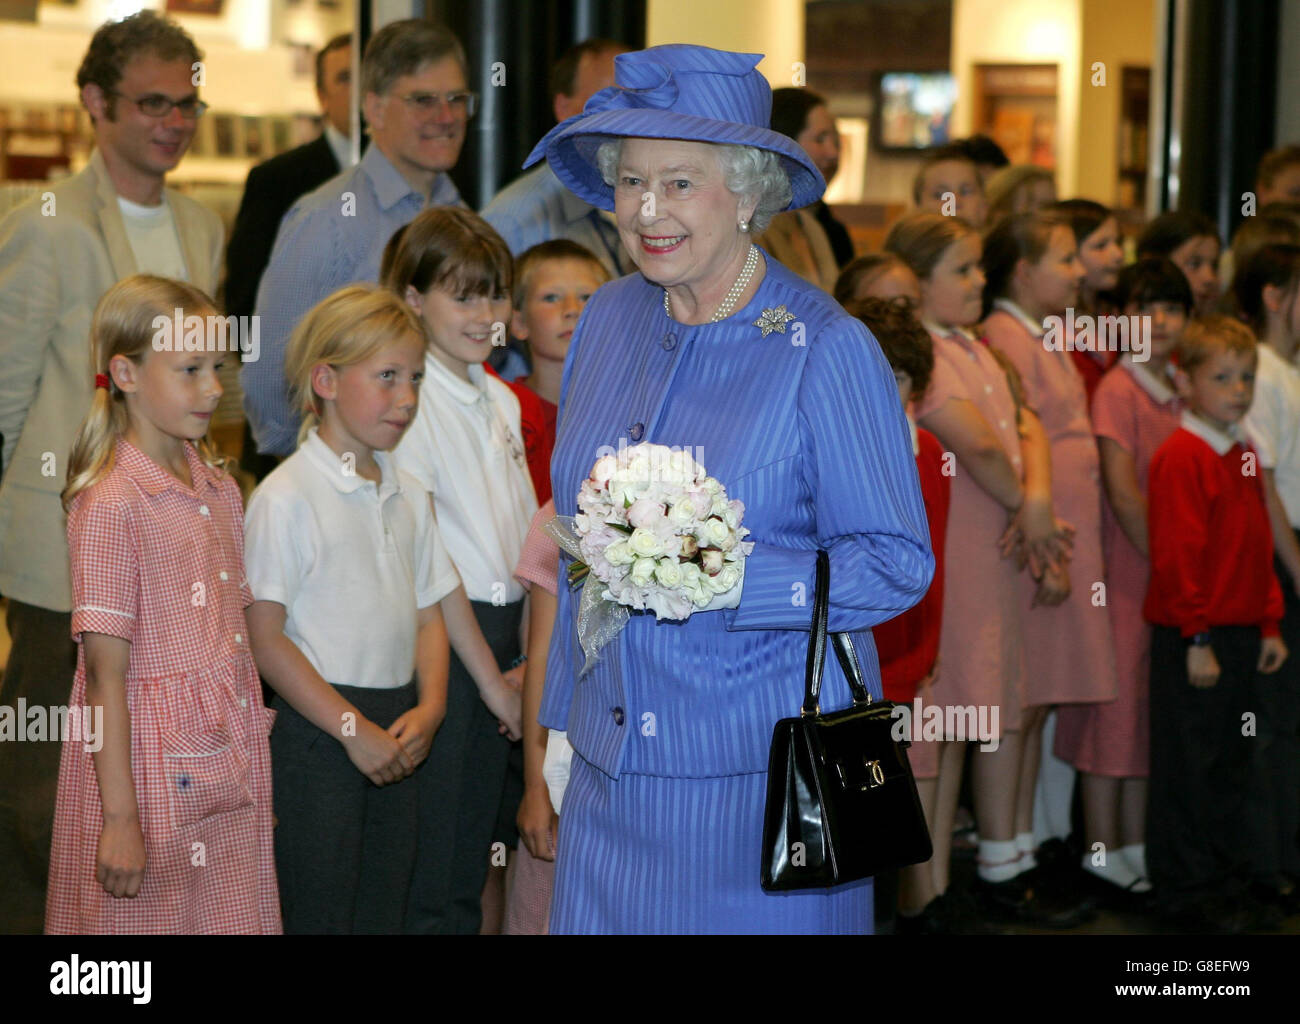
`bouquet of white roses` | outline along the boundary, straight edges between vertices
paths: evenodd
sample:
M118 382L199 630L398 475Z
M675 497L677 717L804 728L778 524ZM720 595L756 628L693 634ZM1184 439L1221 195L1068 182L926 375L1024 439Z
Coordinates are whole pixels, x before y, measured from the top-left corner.
M742 526L744 503L728 497L723 486L686 452L651 444L640 444L597 459L577 496L578 514L570 520L558 516L547 530L577 559L569 568L569 584L585 580L583 606L601 620L585 632L605 634L594 646L609 640L626 620L626 608L653 611L657 619L682 620L740 584L744 560L754 545L742 539L750 532ZM617 606L604 612L596 603ZM590 661L594 652L583 639ZM580 637L584 631L580 614Z

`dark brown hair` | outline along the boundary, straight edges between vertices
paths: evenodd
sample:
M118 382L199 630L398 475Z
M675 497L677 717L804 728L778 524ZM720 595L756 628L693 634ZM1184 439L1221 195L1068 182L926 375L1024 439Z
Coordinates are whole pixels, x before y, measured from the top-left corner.
M365 47L361 68L362 95L373 93L384 95L399 77L415 74L427 65L450 57L456 60L467 80L469 73L465 52L458 38L443 26L421 19L407 19L389 23L373 35Z
M918 398L927 390L934 366L933 342L929 333L921 324L907 303L868 297L851 303L846 308L849 313L861 321L871 330L891 367L908 374L913 383L913 395Z
M578 43L566 50L557 60L550 71L549 80L549 94L552 100L558 95L573 96L576 85L578 72L582 58L587 55L598 56L613 50L624 52L628 50L626 44L605 38L591 38Z
M318 93L324 91L324 59L331 52L351 46L352 38L351 33L340 33L329 40L318 52L315 59L316 87Z
M1072 242L1074 238L1069 220L1063 215L1040 210L1011 216L1000 221L985 235L982 262L986 280L983 296L983 316L989 315L994 299L1008 297L1015 269L1021 258L1033 264L1041 259L1048 248L1053 231L1060 227L1070 230Z
M150 10L144 10L120 20L107 22L97 29L78 69L76 80L79 91L89 84L96 84L104 93L107 103L106 116L110 121L115 120L115 91L120 83L127 63L139 55L149 55L163 61L186 61L192 65L202 60L202 55L193 40L177 23Z
M425 210L389 240L381 267L382 283L402 297L409 285L422 295L435 287L457 296L510 296L512 287L513 265L509 249L499 234L476 213L459 207L441 206Z

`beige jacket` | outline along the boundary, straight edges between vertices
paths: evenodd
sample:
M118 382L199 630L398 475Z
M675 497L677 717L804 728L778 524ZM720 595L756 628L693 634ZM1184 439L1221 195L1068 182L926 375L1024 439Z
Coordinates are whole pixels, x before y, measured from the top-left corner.
M0 482L0 593L25 603L64 613L71 610L71 591L64 514L58 497L66 481L68 455L78 427L88 409L94 386L89 347L89 326L96 303L108 288L137 269L113 185L98 149L84 170L14 209L0 221L0 431L4 436L4 474ZM224 238L218 215L170 188L167 192L190 281L211 295L217 286Z
M832 292L839 270L828 238L824 229L808 208L776 214L765 233L756 241L777 260L806 280L828 292Z

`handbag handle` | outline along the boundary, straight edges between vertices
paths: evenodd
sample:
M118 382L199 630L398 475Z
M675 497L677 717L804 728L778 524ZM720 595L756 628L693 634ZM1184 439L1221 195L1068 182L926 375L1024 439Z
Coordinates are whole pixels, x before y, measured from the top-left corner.
M813 613L806 663L805 692L800 714L806 717L820 714L819 697L824 668L828 631L829 599L829 557L826 551L819 549L817 555ZM860 664L849 633L829 633L833 641L836 656L847 679L854 705L871 703L872 698L863 680Z

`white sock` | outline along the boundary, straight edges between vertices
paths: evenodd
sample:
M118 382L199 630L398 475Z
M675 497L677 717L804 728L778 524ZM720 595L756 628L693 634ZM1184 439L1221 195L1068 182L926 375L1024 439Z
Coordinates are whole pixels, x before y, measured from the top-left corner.
M1122 855L1122 851L1118 851L1114 854L1107 856L1103 865L1094 864L1094 854L1086 853L1081 860L1083 869L1122 889L1142 894L1152 889L1151 885L1135 872L1127 859Z
M1118 852L1121 857L1125 859L1137 876L1144 878L1149 878L1145 857L1145 842L1122 847Z
M1037 866L1036 858L1034 853L1036 845L1034 841L1034 836L1030 831L1016 834L1014 842L1020 856L1016 866L1018 874L1031 870Z
M980 839L977 857L977 872L980 879L987 882L996 883L1010 880L1020 873L1019 860L1020 855L1014 840L996 841Z

